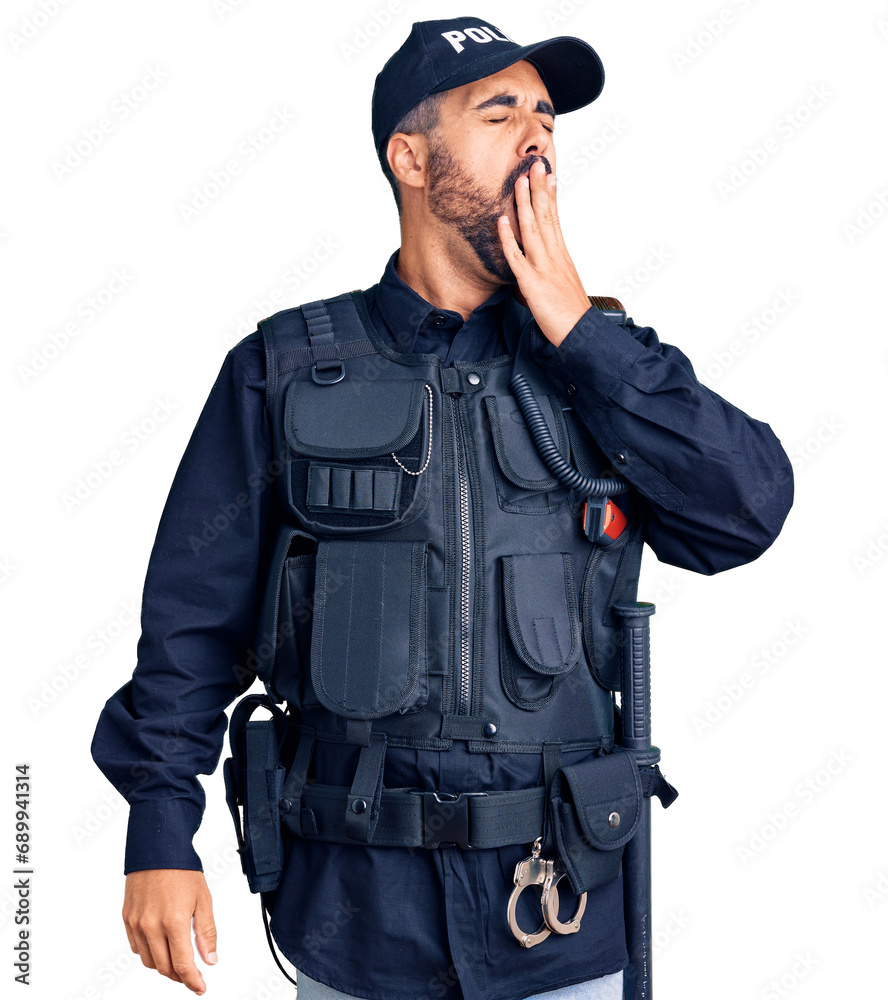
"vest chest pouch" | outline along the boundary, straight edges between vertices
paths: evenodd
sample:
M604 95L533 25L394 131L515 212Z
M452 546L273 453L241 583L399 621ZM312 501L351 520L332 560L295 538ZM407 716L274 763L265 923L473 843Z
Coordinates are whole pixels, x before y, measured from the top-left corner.
M429 700L426 640L428 541L335 539L320 541L316 557L313 624L311 642L311 675L314 692L321 704L339 716L366 720L421 710Z
M408 522L421 513L428 499L430 477L421 471L429 454L431 386L419 379L368 379L351 375L336 383L322 386L310 380L293 381L287 389L284 412L285 434L288 447L288 499L305 528L322 535L344 535L369 532Z
M559 509L567 499L569 491L550 471L539 454L514 395L486 395L483 400L489 420L494 457L494 476L498 503L502 510L526 514L549 514ZM563 454L567 454L568 440L560 402L556 396L539 393L537 399L551 434Z
M500 617L500 662L503 687L510 700L521 709L537 710L548 704L555 696L566 675L576 668L582 655L582 635L570 553L534 553L501 556L503 613Z

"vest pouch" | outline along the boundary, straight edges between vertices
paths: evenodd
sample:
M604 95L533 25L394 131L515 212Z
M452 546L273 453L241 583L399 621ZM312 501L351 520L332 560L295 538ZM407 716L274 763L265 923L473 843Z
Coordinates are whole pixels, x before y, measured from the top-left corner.
M328 535L359 534L407 523L421 513L428 499L429 475L411 475L397 464L416 474L424 465L429 452L430 412L429 388L419 379L367 379L350 373L340 382L322 386L309 379L292 382L286 392L284 414L288 461L288 500L307 530Z
M554 477L540 456L515 397L511 395L496 396L492 395L483 398L490 426L494 456L494 478L499 506L506 511L527 514L548 514L559 509L568 498L569 489ZM564 456L568 456L568 439L560 402L557 396L539 393L536 398L550 433Z
M345 718L376 719L393 713L419 712L427 703L429 691L426 646L428 540L371 540L333 539L320 541L317 556L311 648L311 679L316 697L327 709Z
M279 700L285 699L292 708L301 709L305 678L309 666L310 644L317 541L313 536L290 525L284 525L279 531L272 554L260 611L255 646L255 667L258 678L269 685Z
M509 699L520 708L537 711L551 701L564 677L577 667L582 651L582 635L570 553L534 553L501 556L503 612L500 616L500 652L502 684Z
M611 753L558 769L553 777L549 801L549 815L557 851L573 891L578 894L606 885L619 876L624 847L637 831L640 819L643 793L634 754L618 746Z

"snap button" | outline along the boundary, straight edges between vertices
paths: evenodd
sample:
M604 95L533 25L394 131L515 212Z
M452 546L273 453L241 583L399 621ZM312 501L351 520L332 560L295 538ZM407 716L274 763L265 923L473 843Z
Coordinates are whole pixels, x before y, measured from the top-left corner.
M624 464L626 461L625 455L621 452L617 452L614 456L614 461L620 464Z
M466 377L467 382L472 385L478 385L481 381L481 377L478 373L474 372L469 372Z
M358 814L363 813L367 807L367 802L363 799L360 798L353 801L351 805L352 811Z
M613 828L615 828L619 825L620 821L620 816L618 812L615 811L610 813L608 820L609 825Z
M569 395L575 395L577 392L577 387L574 383L570 383L566 385L566 390Z
M282 813L288 813L292 806L292 801L288 799L284 799L280 801L279 808Z
M442 314L437 314L434 318L434 323L439 326L444 325L446 319Z
M497 730L497 726L491 722L487 722L484 726L482 730L483 735L488 738L492 737L496 734Z

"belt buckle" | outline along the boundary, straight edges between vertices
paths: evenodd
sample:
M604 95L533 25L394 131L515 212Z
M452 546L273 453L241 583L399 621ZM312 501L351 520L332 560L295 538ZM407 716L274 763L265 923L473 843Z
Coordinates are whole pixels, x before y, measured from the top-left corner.
M468 801L469 797L488 796L484 791L453 793L440 792L436 790L420 790L416 794L422 794L423 806L423 841L421 847L434 848L444 845L452 845L471 850L473 846L469 841L469 817Z

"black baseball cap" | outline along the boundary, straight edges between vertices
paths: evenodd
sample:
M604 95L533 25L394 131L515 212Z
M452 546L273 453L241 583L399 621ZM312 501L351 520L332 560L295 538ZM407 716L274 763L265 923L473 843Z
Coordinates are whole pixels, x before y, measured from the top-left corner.
M605 72L599 56L587 42L572 36L560 36L524 46L518 44L493 25L475 17L458 17L446 19L414 22L408 38L388 60L376 78L372 98L372 129L377 155L384 162L386 142L400 120L413 106L430 94L455 88L493 74L524 58L533 64L544 81L556 113L561 114L578 109L594 101L602 91Z

